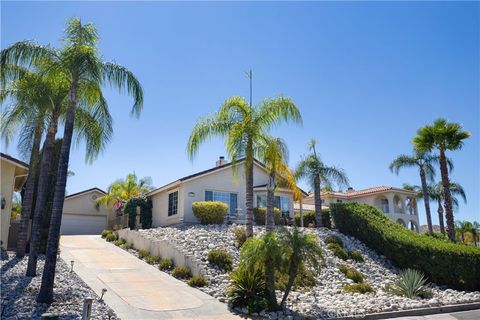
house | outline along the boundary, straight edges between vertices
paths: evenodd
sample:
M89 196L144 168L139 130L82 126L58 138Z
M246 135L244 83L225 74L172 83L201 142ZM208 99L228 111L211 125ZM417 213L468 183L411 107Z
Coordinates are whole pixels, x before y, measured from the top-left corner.
M154 226L165 226L183 223L194 223L198 222L192 211L192 203L200 201L220 201L227 204L229 220L239 222L244 222L246 209L245 161L243 159L237 162L234 168L233 163L227 163L224 157L220 157L213 168L190 175L179 179L152 191L147 194L152 200L152 220ZM268 172L262 162L254 160L254 207L266 207L266 187L269 180ZM292 217L294 213L292 191L288 189L277 188L275 195L276 206L281 210L283 214Z
M3 153L0 153L0 161L1 173L0 177L1 183L0 195L1 211L1 245L5 250L9 244L9 240L13 194L13 192L20 192L27 178L28 172L28 164L15 158Z
M61 229L61 234L66 235L77 234L100 234L102 230L110 226L111 228L115 215L114 210L101 205L96 205L96 199L107 193L100 189L95 187L90 189L89 189L66 196L64 202Z
M356 203L364 203L374 206L382 211L394 221L419 233L419 226L418 209L416 205L415 197L416 193L409 190L387 186L380 186L372 188L357 190L350 188L345 192L337 192L321 191L322 207L327 207L333 203L351 202ZM302 205L304 210L314 210L314 194L310 193L303 201ZM299 210L299 205L297 202L294 209Z

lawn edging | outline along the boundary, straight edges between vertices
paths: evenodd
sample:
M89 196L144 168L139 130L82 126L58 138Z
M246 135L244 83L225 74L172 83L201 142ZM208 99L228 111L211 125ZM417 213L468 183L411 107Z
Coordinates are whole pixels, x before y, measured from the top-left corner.
M117 231L119 238L124 239L127 243L131 243L136 250L147 250L150 254L159 256L173 260L176 266L185 267L189 269L193 275L200 275L204 276L206 272L201 264L193 256L186 254L177 248L175 244L169 241L158 239L156 240L150 239L144 236L138 231L126 228Z

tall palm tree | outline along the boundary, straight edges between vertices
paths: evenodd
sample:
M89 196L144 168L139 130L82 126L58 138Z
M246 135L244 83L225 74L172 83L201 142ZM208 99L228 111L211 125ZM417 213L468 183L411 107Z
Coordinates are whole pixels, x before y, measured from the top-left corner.
M79 18L69 19L64 38L65 45L60 51L50 47L42 46L26 41L16 43L4 50L2 57L2 62L13 64L30 64L39 61L48 60L54 62L50 64L51 70L61 70L67 77L69 87L62 145L61 150L48 239L45 265L43 273L41 286L37 301L43 303L50 303L53 299L53 287L60 229L70 151L75 123L75 117L81 88L89 83L100 86L109 84L122 90L126 90L134 99L134 105L132 111L136 116L140 114L143 104L143 93L140 83L132 73L124 67L116 64L103 61L98 51L98 35L95 27L90 23L82 24Z
M264 141L266 135L269 129L283 121L287 122L292 121L298 123L302 122L300 111L290 99L282 96L277 98L264 100L257 105L253 106L245 101L242 97L235 96L227 99L216 114L211 117L202 118L194 127L190 136L187 147L187 151L190 158L193 159L203 142L213 136L220 136L225 138L225 144L227 152L231 159L234 165L242 158L245 158L246 202L246 231L249 238L253 235L253 168L254 158L258 149L258 144Z
M466 243L465 238L465 234L471 231L472 229L472 223L468 221L456 221L455 223L456 231L457 229L460 236L460 241L465 244Z
M429 152L436 149L439 153L439 158L444 197L444 203L446 214L446 218L448 229L448 236L450 241L454 241L455 236L453 211L451 193L450 189L449 174L447 162L447 158L445 152L448 150L452 151L461 149L464 140L470 137L470 133L463 130L462 126L458 123L449 122L445 119L439 118L431 125L424 126L417 131L417 135L412 139L416 150L420 152Z
M418 206L417 199L419 199L423 196L421 196L422 192L420 186L404 183L402 186L403 189L415 192L415 196L411 197L408 198L408 202L407 205L410 215L414 214L415 210Z
M346 174L343 169L332 166L325 165L317 154L316 149L316 140L312 139L309 145L309 148L311 153L301 160L295 171L298 179L306 179L312 186L314 190L314 195L316 222L318 227L322 227L322 217L321 194L321 186L331 189L334 184L339 186L348 185L349 181Z
M429 235L433 235L433 230L432 223L429 197L427 187L428 183L427 180L431 181L434 179L435 173L434 165L439 162L439 157L423 152L414 152L413 156L407 155L400 155L392 161L389 167L392 172L399 174L400 169L412 167L418 168L419 172L424 203L428 229ZM453 168L453 164L449 161L449 165Z

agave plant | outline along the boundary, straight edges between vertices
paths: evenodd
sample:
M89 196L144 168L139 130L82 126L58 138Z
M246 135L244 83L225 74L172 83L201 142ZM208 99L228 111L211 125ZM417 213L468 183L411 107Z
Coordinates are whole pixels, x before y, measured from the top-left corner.
M403 296L412 299L416 297L424 298L428 298L432 297L433 293L431 287L426 278L424 274L420 271L413 269L407 269L402 271L393 286L387 287L386 290L396 295Z

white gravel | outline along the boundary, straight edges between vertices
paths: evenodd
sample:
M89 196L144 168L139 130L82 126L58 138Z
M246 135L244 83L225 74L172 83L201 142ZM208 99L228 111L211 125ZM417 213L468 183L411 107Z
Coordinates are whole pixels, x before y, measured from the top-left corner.
M60 257L57 261L57 266L54 290L54 301L51 305L35 303L35 300L39 290L41 282L41 275L44 263L44 256L39 256L37 271L37 276L33 278L25 276L28 259L28 257L18 260L13 252L3 252L1 263L1 289L2 311L1 319L40 319L41 315L46 312L58 314L61 319L81 319L83 303L84 298L91 297L94 299L93 306L92 319L118 319L115 314L104 302L98 301L99 298L92 289L83 282L75 272L70 272L70 268Z
M347 315L373 313L474 302L480 302L480 292L465 292L448 289L433 285L433 298L424 300L418 299L410 299L390 294L385 291L385 286L395 280L399 271L384 257L380 256L357 240L332 230L323 229L304 229L308 232L314 232L319 238L326 262L317 280L317 285L302 292L292 292L289 297L287 312L266 314L269 318L293 319L300 315L318 317L330 317L334 315ZM234 261L234 267L238 266L239 256L239 251L235 243L235 237L232 231L233 226L215 225L195 225L191 226L169 227L140 230L141 234L148 238L159 239L167 239L171 241L186 254L192 255L199 260L207 271L206 278L209 282L208 286L199 289L222 301L226 301L226 289L229 284L229 274L207 263L208 252L212 249L223 249L230 253ZM342 274L336 267L339 263L350 265L362 272L366 282L376 289L376 294L355 294L342 292L343 285L353 283ZM327 248L323 240L330 234L339 236L343 240L345 248L349 251L355 249L360 250L366 262L344 261L334 256ZM264 228L255 227L255 235L261 234Z

